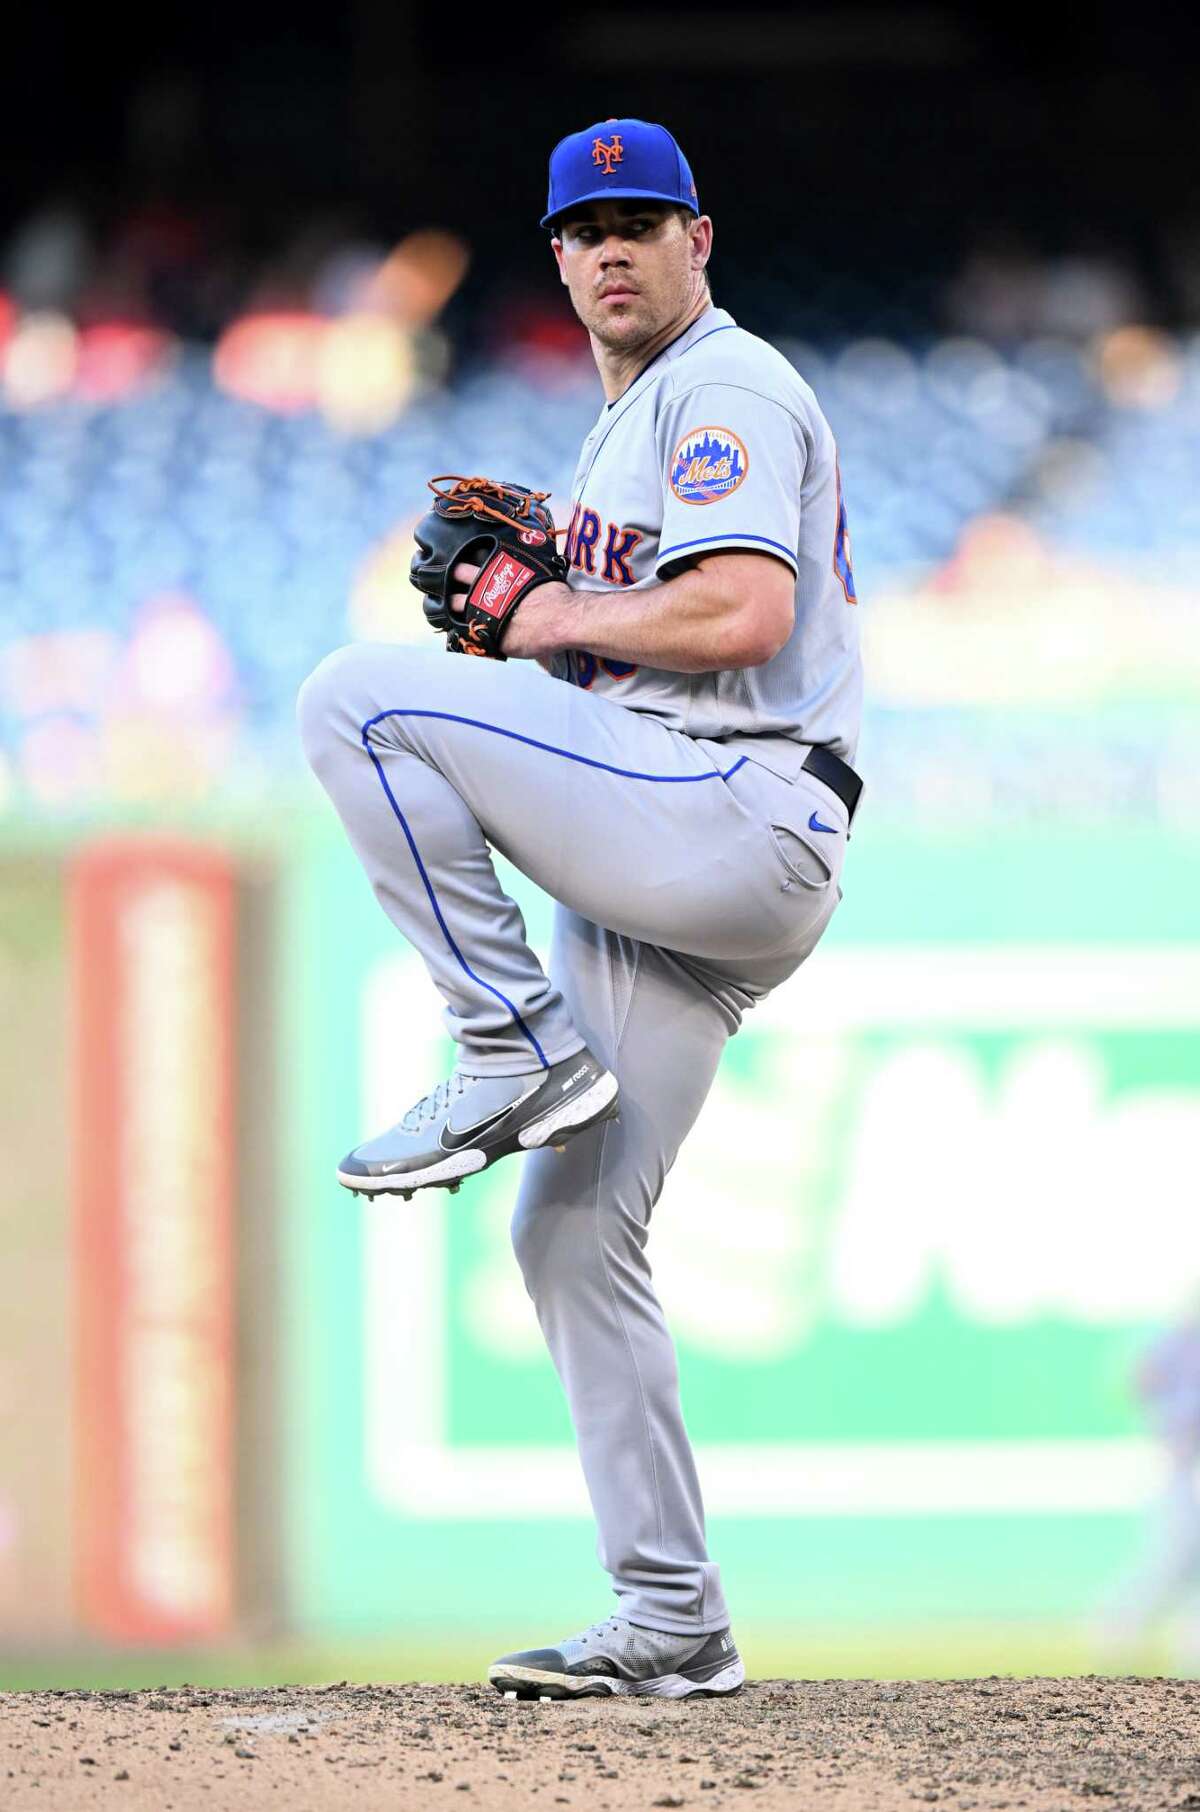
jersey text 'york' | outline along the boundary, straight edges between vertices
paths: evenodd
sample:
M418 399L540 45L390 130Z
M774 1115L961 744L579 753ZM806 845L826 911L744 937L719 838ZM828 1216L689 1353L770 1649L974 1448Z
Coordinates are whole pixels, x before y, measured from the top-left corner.
M635 581L629 562L643 536L640 532L623 528L609 522L602 525L597 512L575 503L566 535L565 553L569 564L579 571L614 585L631 586Z

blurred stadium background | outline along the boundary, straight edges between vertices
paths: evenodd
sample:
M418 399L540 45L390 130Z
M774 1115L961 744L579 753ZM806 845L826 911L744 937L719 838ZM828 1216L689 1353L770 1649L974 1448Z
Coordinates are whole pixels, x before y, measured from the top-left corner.
M1196 1160L1200 1120L1200 209L1194 184L1192 45L1165 6L1102 5L1062 48L1012 7L608 8L470 30L433 9L369 1L319 12L255 0L192 14L9 21L0 136L0 993L8 1049L0 1101L0 1685L472 1674L503 1646L584 1623L604 1605L563 1409L506 1244L515 1177L502 1166L458 1199L359 1211L332 1182L340 1151L422 1093L451 1061L431 986L379 914L295 744L292 701L306 672L343 640L417 638L408 538L431 472L491 471L552 490L559 511L601 393L537 229L548 149L561 133L617 111L664 118L687 149L716 229L716 300L783 347L815 389L839 438L868 649L867 792L839 919L810 967L749 1020L723 1062L720 1107L771 1160L735 1179L710 1111L672 1173L656 1222L657 1270L677 1334L719 1555L752 1669L816 1675L1200 1667L1194 1457L1200 1386L1175 1351L1173 1468L1138 1356L1200 1301ZM506 868L536 943L546 939L547 902Z

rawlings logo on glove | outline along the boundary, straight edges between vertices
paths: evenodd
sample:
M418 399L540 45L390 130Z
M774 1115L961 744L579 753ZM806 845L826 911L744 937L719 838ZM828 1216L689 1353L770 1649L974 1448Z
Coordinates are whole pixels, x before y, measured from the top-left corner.
M482 570L470 595L473 603L493 616L502 617L511 600L529 588L528 583L534 576L534 569L519 563L510 554L500 552Z
M539 584L566 581L567 564L555 545L555 527L544 494L499 481L443 475L429 481L436 501L414 530L417 551L410 566L410 581L425 595L424 613L431 627L446 636L447 650L502 660L501 641L518 603ZM461 563L480 567L460 612L451 609L455 566Z

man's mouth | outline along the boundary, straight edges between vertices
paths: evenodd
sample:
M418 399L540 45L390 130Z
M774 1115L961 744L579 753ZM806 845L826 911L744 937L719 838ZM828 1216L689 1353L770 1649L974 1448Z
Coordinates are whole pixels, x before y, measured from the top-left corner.
M619 286L601 291L599 299L628 299L636 296L639 292L627 286Z

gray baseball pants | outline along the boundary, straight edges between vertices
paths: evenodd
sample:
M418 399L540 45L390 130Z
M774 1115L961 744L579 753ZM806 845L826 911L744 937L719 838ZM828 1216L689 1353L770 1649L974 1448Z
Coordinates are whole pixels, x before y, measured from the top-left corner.
M680 1408L675 1353L645 1257L650 1215L672 1164L710 1089L724 1044L751 1006L792 973L814 946L836 906L848 820L839 798L806 772L792 783L744 755L753 738L728 743L690 737L612 700L550 677L531 661L498 663L403 646L354 644L328 657L302 687L298 713L306 755L333 802L384 911L426 961L467 1074L533 1073L587 1045L620 1081L620 1118L579 1135L564 1150L527 1153L513 1225L513 1245L568 1401L599 1534L599 1559L611 1576L623 1616L653 1628L698 1634L729 1623L717 1567L708 1559L701 1491ZM548 975L527 943L522 915L498 883L489 848L497 849L557 902ZM810 829L810 814L833 831Z

